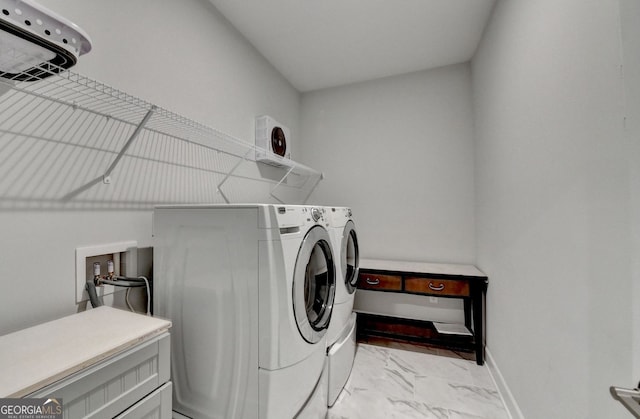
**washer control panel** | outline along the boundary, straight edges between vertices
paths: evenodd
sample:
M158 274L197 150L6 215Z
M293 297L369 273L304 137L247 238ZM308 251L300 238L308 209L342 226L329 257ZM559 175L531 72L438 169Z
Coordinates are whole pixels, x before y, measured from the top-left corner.
M322 212L319 207L314 207L312 208L311 209L311 216L313 220L313 221L318 222L322 217Z
M305 225L311 223L319 224L324 226L328 226L329 217L324 207L320 207L297 205L285 205L283 206L275 206L276 209L275 214L280 228L288 228Z

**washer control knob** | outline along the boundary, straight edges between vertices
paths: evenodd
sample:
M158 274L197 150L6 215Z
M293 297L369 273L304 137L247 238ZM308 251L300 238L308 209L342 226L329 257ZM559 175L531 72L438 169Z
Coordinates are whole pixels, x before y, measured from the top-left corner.
M320 209L315 207L311 209L311 215L314 222L317 222L322 216Z

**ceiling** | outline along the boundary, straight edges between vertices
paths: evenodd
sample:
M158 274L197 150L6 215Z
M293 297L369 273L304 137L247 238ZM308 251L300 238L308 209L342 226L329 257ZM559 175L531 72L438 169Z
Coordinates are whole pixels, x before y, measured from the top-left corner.
M491 12L495 0L209 0L297 90L304 92L438 67L467 61L473 56Z

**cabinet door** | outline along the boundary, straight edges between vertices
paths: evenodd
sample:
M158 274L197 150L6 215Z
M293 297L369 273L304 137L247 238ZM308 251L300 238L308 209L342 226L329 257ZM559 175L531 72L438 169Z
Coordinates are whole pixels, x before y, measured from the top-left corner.
M115 419L170 419L172 414L172 386L171 382L168 382L116 417Z
M27 396L41 398L63 398L63 416L70 419L83 418L111 418L128 408L168 381L170 372L169 359L170 348L169 343L170 338L168 332L96 364Z

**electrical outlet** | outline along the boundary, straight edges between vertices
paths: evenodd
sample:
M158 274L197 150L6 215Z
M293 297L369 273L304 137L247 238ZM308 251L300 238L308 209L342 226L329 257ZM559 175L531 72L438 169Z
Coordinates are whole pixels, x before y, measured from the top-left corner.
M129 241L95 246L76 248L76 304L89 299L88 294L85 288L86 281L93 278L93 264L99 261L101 268L100 275L107 275L107 261L111 259L114 263L114 270L116 275L133 276L137 274L137 241ZM112 294L116 291L116 287L109 285L104 285L97 288L99 297Z
M433 304L437 304L438 302L438 297L434 297L433 296L429 297L429 302Z

